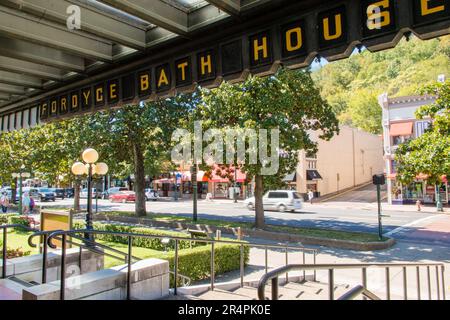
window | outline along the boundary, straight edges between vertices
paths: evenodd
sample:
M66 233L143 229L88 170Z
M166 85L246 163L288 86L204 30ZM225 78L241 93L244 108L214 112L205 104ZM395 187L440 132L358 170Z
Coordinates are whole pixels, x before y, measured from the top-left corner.
M288 198L288 196L287 192L270 192L268 196L268 198Z
M427 129L430 128L431 124L431 122L429 121L417 121L415 124L415 134L416 138L419 137L424 134Z

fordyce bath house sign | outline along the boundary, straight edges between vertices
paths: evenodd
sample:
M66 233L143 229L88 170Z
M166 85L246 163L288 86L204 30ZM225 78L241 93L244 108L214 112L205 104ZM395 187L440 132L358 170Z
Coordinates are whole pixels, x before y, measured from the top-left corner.
M220 36L196 40L194 50L189 46L172 49L169 55L162 52L160 57L146 59L142 65L119 71L115 76L47 98L27 108L37 107L41 120L45 121L98 110L133 102L165 96L178 92L191 91L198 84L215 88L223 80L243 80L249 73L264 75L274 73L281 64L294 68L307 66L318 54L330 60L340 59L349 56L356 46L364 45L371 50L380 50L394 46L405 33L413 32L421 38L430 38L449 33L450 0L352 0L341 2L330 1L334 7L324 7L312 12L278 18L269 22L265 19L256 24L242 27L238 33L228 34L222 32Z

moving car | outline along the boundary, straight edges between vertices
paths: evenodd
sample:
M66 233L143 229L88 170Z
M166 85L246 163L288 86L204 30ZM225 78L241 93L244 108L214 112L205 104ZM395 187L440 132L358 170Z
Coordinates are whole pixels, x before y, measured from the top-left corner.
M128 191L128 188L124 187L113 187L108 189L102 193L102 198L105 199L109 199L109 198L111 195L119 193L121 191Z
M129 202L135 202L136 198L135 193L134 191L120 191L120 192L110 195L109 198L111 202L120 202L124 203Z
M56 193L51 190L50 188L37 188L37 195L36 193L37 199L35 200L38 200L42 202L45 201L53 201L53 203L56 199ZM33 197L33 194L32 195Z
M153 201L157 201L159 197L159 195L157 191L153 189L145 189L145 200L147 201L151 200Z
M269 190L263 197L263 205L265 210L277 210L281 212L290 211L295 212L295 210L300 210L303 206L302 198L296 191L288 190ZM244 202L248 209L253 210L255 207L255 199L256 198L252 197L245 200Z

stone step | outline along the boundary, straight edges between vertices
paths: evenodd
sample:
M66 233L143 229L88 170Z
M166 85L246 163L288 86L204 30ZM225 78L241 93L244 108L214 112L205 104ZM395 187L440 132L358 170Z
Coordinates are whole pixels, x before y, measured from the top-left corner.
M27 287L24 286L16 282L9 279L0 279L0 300L22 300L22 290Z
M197 296L199 299L204 300L252 300L249 297L242 295L219 289L215 289L214 291L208 291Z

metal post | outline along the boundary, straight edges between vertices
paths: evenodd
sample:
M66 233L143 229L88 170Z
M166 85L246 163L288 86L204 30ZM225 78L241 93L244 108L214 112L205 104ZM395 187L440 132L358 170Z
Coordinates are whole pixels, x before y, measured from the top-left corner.
M382 228L381 211L381 197L380 186L381 185L377 184L377 194L378 212L378 229L379 239L381 242L382 238Z
M237 203L236 185L237 175L237 167L235 167L234 174L234 178L233 195L234 203Z
M87 199L87 205L86 224L86 228L87 230L91 230L93 229L92 220L92 172L92 165L88 163L88 171L87 188L88 192ZM92 240L92 235L89 233L85 233L85 239L90 240Z
M437 300L440 300L440 290L439 273L439 267L437 266L435 266L436 276L436 282L437 288L436 286L437 296Z
M47 252L48 250L47 245L47 241L48 235L46 234L44 234L43 239L43 253L42 272L42 284L44 284L46 283L47 275Z
M265 246L265 272L267 275L268 271L268 248L269 247Z
M303 257L303 266L306 262L305 259L306 255L305 257L305 253L304 250L302 255ZM306 274L306 270L304 268L303 273L303 281L307 280L305 278Z
M289 265L288 264L288 249L286 246L285 251L285 266ZM286 283L290 282L289 281L288 272L286 272Z
M440 188L439 184L436 184L435 186L436 198L436 203L438 213L443 211L443 207L440 195Z
M79 249L79 259L78 263L79 263L80 274L82 274L82 247L80 244Z
M244 251L244 247L242 244L240 247L240 284L242 288L244 284Z
M445 266L441 266L441 272L442 286L442 290L443 300L446 300L445 285L444 267Z
M65 300L65 268L66 248L66 234L63 234L62 237L62 245L61 262L60 271L61 269L60 278L60 300Z
M403 286L404 296L404 300L408 300L407 293L407 278L406 267L403 267Z
M19 204L18 208L19 214L21 214L23 213L23 209L22 194L23 190L22 189L22 173L23 169L21 168L20 168L19 179ZM16 199L13 199L13 203L15 200Z
M316 251L314 251L313 254L313 263L315 266L316 262ZM314 281L316 281L316 269L314 269Z
M334 271L333 269L329 269L329 300L334 300Z
M272 300L278 300L278 277L274 277L276 278L272 278L271 282L272 288L271 287L272 295Z
M196 222L198 218L197 215L197 194L198 190L197 179L197 166L195 163L191 168L191 180L193 187L193 221Z
M132 254L132 238L130 235L128 238L128 246L127 265L127 295L126 293L127 300L130 300L131 298L131 274Z
M214 277L215 273L214 258L214 242L212 242L211 245L211 289L213 292L214 288Z
M421 300L421 295L420 278L420 268L418 265L416 268L417 287L417 292L418 300Z
M368 269L364 268L362 270L362 280L363 286L366 290L367 288L367 270ZM363 295L363 300L367 300L368 299L364 296Z
M386 267L386 299L389 300L390 300L390 271L389 267Z
M5 228L3 228L3 238L2 257L2 279L5 279L6 277L7 259L7 229Z
M433 299L432 298L431 293L431 281L430 268L431 267L427 266L427 278L428 288L428 292L429 300Z
M174 295L177 295L177 287L178 269L178 239L176 239L175 242L175 249L174 266Z

